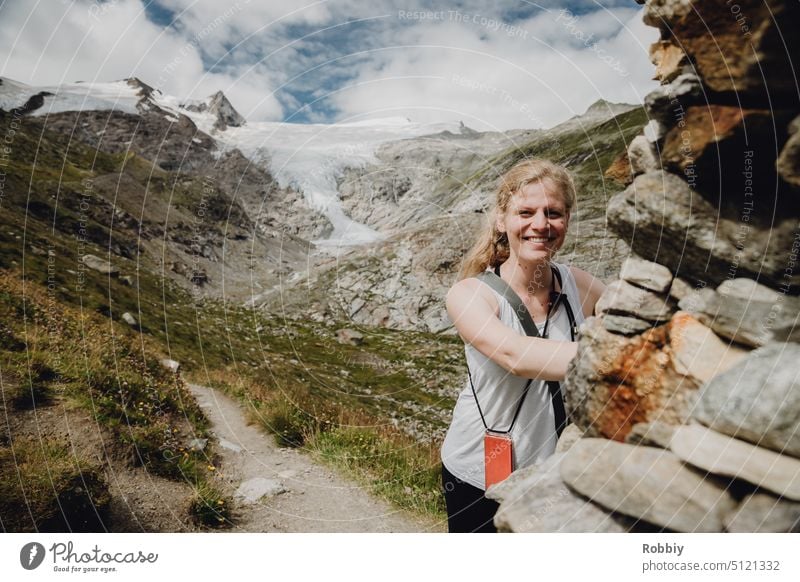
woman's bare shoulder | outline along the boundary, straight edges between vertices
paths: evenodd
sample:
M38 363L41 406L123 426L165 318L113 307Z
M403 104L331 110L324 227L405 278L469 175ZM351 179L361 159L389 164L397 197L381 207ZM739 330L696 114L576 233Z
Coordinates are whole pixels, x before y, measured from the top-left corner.
M589 273L577 267L569 266L570 270L575 280L580 296L583 312L585 317L591 316L594 312L595 305L605 290L606 286L601 280Z
M451 287L447 295L447 299L448 305L455 303L462 305L470 303L479 298L485 301L497 313L499 313L499 305L494 294L488 286L475 277L468 277L457 282Z

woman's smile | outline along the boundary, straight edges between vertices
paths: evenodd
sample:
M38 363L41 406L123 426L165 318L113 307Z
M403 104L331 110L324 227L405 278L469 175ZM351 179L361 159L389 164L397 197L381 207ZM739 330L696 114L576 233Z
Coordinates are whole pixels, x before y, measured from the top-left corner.
M538 244L544 244L553 240L551 237L527 236L529 237L522 237L526 242Z

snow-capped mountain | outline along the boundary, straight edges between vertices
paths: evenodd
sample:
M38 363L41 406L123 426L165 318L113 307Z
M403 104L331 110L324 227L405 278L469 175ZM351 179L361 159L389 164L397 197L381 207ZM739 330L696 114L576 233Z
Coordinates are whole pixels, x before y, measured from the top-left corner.
M381 144L432 134L468 135L474 132L462 124L452 123L422 124L403 118L393 118L334 124L296 124L276 122L246 122L220 90L205 101L188 101L164 94L136 78L108 83L74 83L51 87L33 87L5 79L0 86L0 108L9 111L17 109L36 117L66 112L93 111L114 111L131 114L159 111L168 121L177 122L181 116L188 117L199 130L213 137L220 151L238 150L254 163L267 168L283 187L292 188L302 193L311 207L325 216L332 226L332 231L324 238L315 240L316 245L335 246L366 243L381 239L381 233L351 218L342 210L337 184L347 169L360 168L377 163L376 152Z

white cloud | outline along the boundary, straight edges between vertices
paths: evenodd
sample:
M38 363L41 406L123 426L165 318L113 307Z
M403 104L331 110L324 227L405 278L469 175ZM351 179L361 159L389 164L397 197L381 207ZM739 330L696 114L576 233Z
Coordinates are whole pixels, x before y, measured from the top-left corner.
M118 0L100 4L82 0L68 3L55 2L21 3L3 6L0 16L0 54L7 54L5 61L0 63L0 74L33 85L49 85L78 81L108 81L135 76L167 93L183 98L203 98L221 88L238 108L259 117L280 118L282 111L267 78L206 72L199 46L205 37L183 36L171 29L161 27L147 19L141 0Z
M493 30L475 23L474 19L455 21L448 15L442 21L427 21L405 31L401 48L381 52L371 67L364 67L350 86L331 97L344 117L362 115L379 117L387 114L404 115L420 121L461 119L468 125L481 129L549 126L582 112L600 97L612 101L638 103L656 84L650 80L652 69L648 55L649 44L657 38L657 32L644 26L638 13L626 8L579 18L573 29L582 31L587 44L556 20L556 13L538 15L526 22L515 23L515 28Z
M53 84L73 80L104 81L134 76L180 98L201 98L221 89L246 118L276 120L302 109L308 120L404 115L420 121L460 120L479 129L548 126L581 112L600 97L613 101L639 102L654 85L647 51L657 32L644 26L636 9L625 6L603 10L594 1L584 3L594 9L567 27L556 8L548 12L534 10L527 19L505 22L501 17L529 4L510 0L489 6L481 0L460 1L457 8L446 2L408 0L403 10L409 13L430 5L442 18L417 20L401 17L396 1L320 0L235 0L229 4L211 0L159 0L175 17L174 25L165 27L146 18L143 0L75 1L2 4L0 11L0 54L9 55L0 64L0 74L31 84ZM359 19L371 19L368 24L352 24Z

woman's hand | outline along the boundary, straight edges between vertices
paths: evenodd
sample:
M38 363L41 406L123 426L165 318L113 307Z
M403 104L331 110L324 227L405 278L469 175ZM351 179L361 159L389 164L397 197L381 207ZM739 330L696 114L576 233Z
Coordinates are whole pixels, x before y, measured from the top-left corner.
M544 380L563 380L569 363L577 354L577 343L530 337L518 333L500 321L497 300L489 288L474 277L457 282L448 292L446 303L448 313L462 339L490 359L516 376Z

